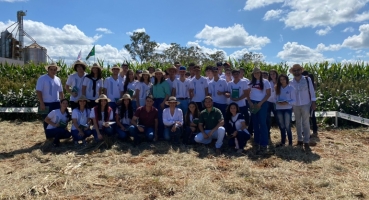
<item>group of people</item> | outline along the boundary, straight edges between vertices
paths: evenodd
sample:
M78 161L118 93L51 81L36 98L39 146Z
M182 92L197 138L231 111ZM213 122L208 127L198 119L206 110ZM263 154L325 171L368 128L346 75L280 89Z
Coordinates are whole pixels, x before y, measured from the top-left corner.
M238 152L242 152L248 140L253 136L255 149L258 154L266 153L270 141L271 113L275 116L281 135L281 140L277 147L285 146L288 138L288 145L292 145L291 117L293 111L296 119L297 144L309 150L310 130L310 117L313 117L316 106L315 87L311 76L298 64L293 65L289 71L294 77L290 80L286 74L278 74L277 70L261 71L258 67L253 68L251 80L244 77L245 73L244 69L232 69L229 63L216 63L216 66L206 66L205 71L205 76L201 76L201 66L192 63L186 68L177 62L165 71L158 68L150 67L146 70L140 70L134 71L129 68L129 64L115 65L110 69L112 75L104 80L101 75L102 67L95 63L91 66L89 75L85 72L88 67L84 62L77 60L73 65L75 73L69 76L64 88L60 78L55 75L61 68L54 63L45 66L47 73L38 79L36 87L37 95L40 102L40 111L43 111L45 133L47 138L52 138L55 146L60 145L60 139L73 137L75 145L85 144L87 137L93 136L96 142L115 135L120 139L124 140L132 136L134 145L139 145L142 139L149 141L166 140L173 144L190 144L199 143L208 144L215 140L216 153L220 153L225 135L229 137L229 146ZM70 94L70 100L64 98L64 89ZM71 132L67 128L67 123L72 122ZM313 131L313 136L317 134L316 125ZM68 110L69 105L73 111L71 115Z

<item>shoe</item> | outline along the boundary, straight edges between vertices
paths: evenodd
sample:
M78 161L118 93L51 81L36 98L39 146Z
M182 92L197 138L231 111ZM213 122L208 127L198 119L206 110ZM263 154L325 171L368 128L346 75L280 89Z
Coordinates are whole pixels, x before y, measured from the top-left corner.
M310 145L308 146L316 146L318 144L314 141L310 141L308 144Z
M260 146L259 150L256 151L256 155L265 155L267 152L267 147Z
M277 144L275 147L277 148L285 146L285 144L279 143L281 144Z
M304 143L304 147L305 151L311 151L311 149L309 143Z
M243 151L243 149L237 149L236 153L239 154L241 154Z
M303 141L297 141L299 142L295 145L298 146L302 146L303 145Z
M310 138L317 138L318 137L318 133L316 132L312 132L314 133L310 135Z
M220 148L216 148L216 154L219 155L221 154L221 149Z

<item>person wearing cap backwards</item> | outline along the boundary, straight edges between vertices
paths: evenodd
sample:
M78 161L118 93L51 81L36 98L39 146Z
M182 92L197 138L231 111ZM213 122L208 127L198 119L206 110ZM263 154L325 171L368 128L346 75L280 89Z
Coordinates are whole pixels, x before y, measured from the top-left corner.
M221 111L224 117L224 115L226 110L227 104L226 105L227 100L226 93L228 90L228 86L227 82L223 79L219 78L219 74L218 72L219 68L217 67L212 67L213 79L209 84L209 93L211 96L213 100L213 105Z
M179 79L175 79L175 80L172 85L172 93L171 95L176 97L177 100L180 104L176 106L181 109L184 115L185 115L188 107L189 101L189 96L190 80L185 78L186 68L187 67L182 66L179 68L179 72L180 76Z
M121 96L121 89L124 82L120 82L119 78L118 77L121 70L121 69L118 65L114 65L111 69L110 67L110 71L112 74L111 76L105 79L103 86L103 93L107 95L108 98L112 100L113 101L109 102L109 106L112 108L114 113L115 113L117 105Z
M86 75L83 81L82 88L82 95L87 96L85 97L91 101L88 103L88 107L91 108L95 107L98 104L94 101L100 96L103 86L102 73L102 68L96 63L94 63L91 68L91 70L90 74Z
M191 80L190 89L190 97L192 102L193 100L197 104L200 111L202 111L204 108L202 104L203 100L204 100L205 96L208 96L208 84L206 78L202 77L201 74L200 66L196 65L195 67L194 65L195 77Z
M40 76L37 81L36 88L37 97L39 101L39 106L40 111L47 111L46 113L41 115L43 119L53 110L61 108L60 107L60 99L64 99L63 87L60 78L56 76L57 71L60 71L60 67L55 63L51 63L50 65L45 66L46 71L47 69L47 74ZM45 131L48 125L45 121L43 125Z
M215 146L216 148L216 153L219 154L221 153L221 147L223 143L223 139L225 135L224 121L223 116L220 110L214 107L213 106L213 101L211 97L210 96L206 96L204 102L205 108L200 114L199 122L198 126L200 131L194 138L197 143L200 143L207 144L211 143L212 139L217 139Z
M245 100L247 99L248 91L249 88L248 83L240 78L240 70L236 69L235 68L232 72L233 77L233 81L229 82L228 85L228 91L226 94L227 97L230 98L230 103L235 102L239 107L240 112L244 115L245 119L247 125L249 125L249 118L248 108Z
M127 63L123 63L121 66L121 70L118 77L120 82L123 83L124 83L126 76L127 70L128 72L129 64Z
M182 132L183 122L183 114L181 109L175 107L180 104L174 96L172 96L164 103L170 107L163 110L163 116L162 114L163 119L163 123L165 127L164 130L164 138L165 140L173 142L173 144L177 145L180 144L180 137Z
M288 71L295 77L290 81L290 85L294 87L295 89L296 98L295 105L293 105L293 111L295 115L296 125L298 140L297 146L301 146L304 145L305 150L308 151L310 150L309 142L310 140L310 120L309 122L310 114L310 110L316 110L316 97L314 87L310 78L311 77L305 77L302 75L303 69L302 65L296 64Z
M78 60L76 61L75 61L72 67L74 68L75 73L69 76L68 77L65 87L65 90L72 95L70 95L70 105L72 110L79 106L78 105L78 103L76 103L77 99L82 95L82 86L83 80L86 74L88 73L85 73L87 66L85 63L79 60Z

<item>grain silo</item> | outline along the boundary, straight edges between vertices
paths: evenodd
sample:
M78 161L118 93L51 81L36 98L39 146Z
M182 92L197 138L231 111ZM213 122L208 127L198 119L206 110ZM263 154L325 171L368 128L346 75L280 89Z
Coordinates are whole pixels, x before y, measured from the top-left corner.
M47 63L47 49L39 45L35 42L28 46L27 46L23 49L24 57L24 63L26 64L32 62L36 64L45 63Z

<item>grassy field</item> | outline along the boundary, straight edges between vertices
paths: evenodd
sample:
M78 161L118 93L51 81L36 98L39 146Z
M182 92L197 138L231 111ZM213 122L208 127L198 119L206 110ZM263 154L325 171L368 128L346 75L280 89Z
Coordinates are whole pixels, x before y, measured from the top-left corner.
M111 149L95 148L91 145L84 147L74 147L72 141L63 141L62 146L56 149L42 150L45 139L40 122L0 122L0 199L138 199L369 199L369 131L365 128L350 130L339 130L321 131L317 146L313 147L311 152L306 152L295 146L275 149L275 154L264 157L254 156L249 143L244 154L239 155L225 148L222 155L216 156L213 149L201 145L190 147L181 146L177 148L169 146L164 141L149 145L145 143L134 149L131 144L126 142L117 142ZM273 130L272 136L273 144L280 141L277 130Z

